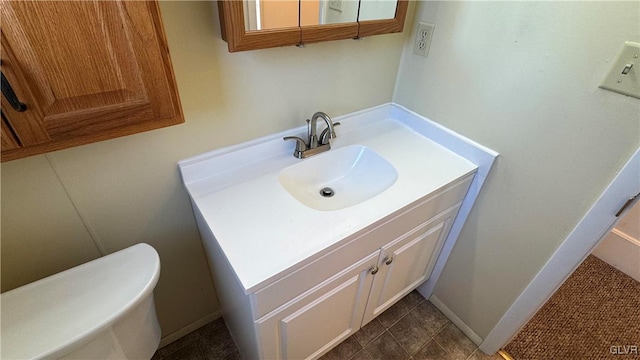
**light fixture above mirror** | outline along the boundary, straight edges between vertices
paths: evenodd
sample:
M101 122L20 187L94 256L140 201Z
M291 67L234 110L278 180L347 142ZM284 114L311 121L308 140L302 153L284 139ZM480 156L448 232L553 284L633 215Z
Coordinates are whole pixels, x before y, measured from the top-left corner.
M302 44L333 40L356 38L389 33L402 32L409 0L242 0L219 0L218 5L223 39L228 42L228 50L232 52Z

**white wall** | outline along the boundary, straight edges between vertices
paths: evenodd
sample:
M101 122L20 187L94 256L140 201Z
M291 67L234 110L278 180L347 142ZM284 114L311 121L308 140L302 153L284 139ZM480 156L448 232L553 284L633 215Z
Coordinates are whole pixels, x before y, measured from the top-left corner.
M162 272L154 295L164 336L207 316L216 316L218 305L188 197L181 184L176 164L178 160L220 147L237 143L304 124L304 120L319 109L336 116L391 101L404 35L398 34L373 37L357 41L347 40L311 45L303 49L290 47L230 54L221 38L215 2L181 1L177 2L161 1L161 9L186 120L184 124L2 164L2 287L4 291L98 257L101 251L108 253L139 242L148 242L160 252Z
M435 290L437 297L480 336L485 337L515 299L579 220L640 143L640 100L598 89L597 85L625 40L640 41L640 2L432 2L420 2L416 10L415 21L426 21L436 26L428 59L411 54L416 27L407 36L394 96L395 101L499 152L501 156L463 230Z

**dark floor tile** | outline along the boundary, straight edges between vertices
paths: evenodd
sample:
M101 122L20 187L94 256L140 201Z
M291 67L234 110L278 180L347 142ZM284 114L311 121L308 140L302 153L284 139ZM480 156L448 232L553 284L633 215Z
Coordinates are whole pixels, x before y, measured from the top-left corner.
M362 346L352 335L337 346L321 357L320 359L325 360L343 360L348 359L357 353L362 350Z
M418 320L431 336L433 336L441 330L449 323L449 319L442 314L432 303L428 301L424 301L416 306L411 312L411 316Z
M413 290L403 298L407 301L411 308L417 305L422 302L427 301L417 290Z
M384 312L378 316L378 319L385 329L392 326L392 325L404 315L401 308L397 307L398 305L397 303L389 308Z
M397 322L390 328L388 330L404 349L408 353L411 355L415 353L431 339L430 335L424 327L412 316L406 315Z
M205 359L212 360L220 360L225 359L238 351L225 325L208 333L197 339L197 342L201 349Z
M199 347L197 343L193 342L164 357L161 359L166 360L205 360Z
M364 348L373 360L387 360L391 359L396 360L401 360L408 359L409 355L393 337L389 332L385 331L383 334L374 340Z
M372 360L371 356L368 354L366 350L363 349L357 353L352 357L348 360Z
M159 352L160 351L156 351L151 359L152 360L161 360L162 358L162 357Z
M459 330L454 324L450 323L444 329L434 336L434 340L444 348L448 352L456 358L465 359L472 354L477 347L474 343Z
M360 344L364 347L380 335L385 331L384 327L377 318L375 318L359 330L353 335Z
M413 356L413 360L454 360L451 354L447 353L439 344L432 340L431 340L415 354Z
M230 355L225 358L225 360L243 360L239 352L236 347L234 352Z
M415 307L421 303L422 303L426 300L418 292L414 290L408 294L392 306L379 315L378 318L382 325L386 328L391 327L395 322L408 313Z
M180 349L188 345L195 343L196 338L193 332L176 340L166 345L156 352L163 358Z
M197 338L199 338L205 335L222 326L225 326L225 323L222 317L220 317L199 328L193 332L194 336Z

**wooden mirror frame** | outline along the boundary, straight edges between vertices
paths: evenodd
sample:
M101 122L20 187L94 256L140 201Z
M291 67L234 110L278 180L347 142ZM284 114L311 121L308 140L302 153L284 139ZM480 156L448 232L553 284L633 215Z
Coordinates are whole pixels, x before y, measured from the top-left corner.
M222 37L228 44L228 52L234 52L310 43L333 40L365 37L375 35L402 32L404 25L409 0L398 0L394 19L373 20L336 24L332 24L253 31L246 31L244 22L243 1L233 0L218 0L218 6Z

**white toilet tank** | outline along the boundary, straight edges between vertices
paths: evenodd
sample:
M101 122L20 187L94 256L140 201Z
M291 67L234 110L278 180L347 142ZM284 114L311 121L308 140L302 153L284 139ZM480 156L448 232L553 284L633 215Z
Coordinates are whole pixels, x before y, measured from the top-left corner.
M0 294L1 319L0 326L0 359L151 359L160 342L160 330L154 306L153 290L157 283L160 271L160 262L157 252L148 244L138 244L125 249L7 292Z

